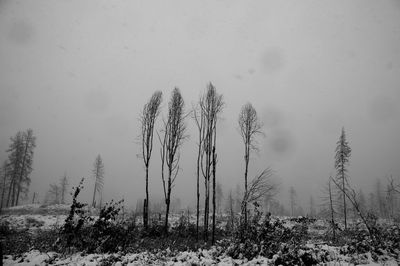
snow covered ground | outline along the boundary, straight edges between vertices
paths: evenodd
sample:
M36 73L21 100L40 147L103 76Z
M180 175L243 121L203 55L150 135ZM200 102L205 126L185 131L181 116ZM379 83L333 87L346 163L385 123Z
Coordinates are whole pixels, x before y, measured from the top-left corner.
M12 255L4 254L3 259L3 265L118 265L208 265L275 265L275 256L271 259L260 257L250 260L244 258L240 259L234 259L228 256L225 251L220 247L213 247L209 249L200 249L196 251L171 252L169 249L151 252L131 253L122 252L110 254L85 254L80 252L70 255L65 255L52 252L45 253L37 250L33 250L19 255ZM61 226L64 222L67 213L69 209L69 205L43 206L35 204L15 207L7 210L5 215L0 216L0 223L7 223L12 227L18 229L27 229L33 231L39 229L50 229ZM355 261L361 265L398 265L394 258L386 257L381 257L381 263L374 263L370 253L352 255L343 255L343 247L334 247L324 244L314 244L306 244L307 250L315 250L328 255L330 261L322 265L355 265L351 263ZM309 227L309 233L317 234L321 234L325 231L327 224L324 220L319 220ZM172 215L171 224L178 224L182 215ZM285 222L285 227L292 228L294 223L287 218L282 218ZM195 221L195 217L192 214L189 219ZM219 226L224 227L223 222ZM400 258L396 258L399 262Z
M22 254L22 256L15 257L8 255L4 256L4 265L83 265L87 266L104 264L117 266L121 265L176 265L180 266L197 265L274 265L274 259L268 259L264 257L259 257L252 260L242 259L234 259L221 253L213 247L209 250L199 250L196 252L180 252L176 255L171 255L169 250L156 253L143 252L134 254L127 254L123 255L119 253L109 254L89 254L85 255L81 253L77 253L71 256L65 257L54 252L44 253L35 250ZM351 257L341 256L334 247L324 246L323 249L329 250L336 259L323 265L332 266L343 265L354 265L351 261ZM398 265L394 260L377 263L372 262L372 257L368 253L363 255L365 257L359 265L388 265L386 266Z

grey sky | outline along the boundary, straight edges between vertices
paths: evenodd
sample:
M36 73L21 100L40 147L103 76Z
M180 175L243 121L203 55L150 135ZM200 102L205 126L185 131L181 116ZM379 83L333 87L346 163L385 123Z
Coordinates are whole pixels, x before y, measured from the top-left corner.
M226 189L242 184L243 150L240 136L237 130L237 117L242 105L249 101L255 106L265 124L266 137L260 140L261 151L252 158L250 176L268 166L273 167L283 186L282 199L290 185L294 186L305 205L311 192L317 198L319 188L333 171L334 150L341 128L345 126L352 149L350 176L353 183L366 190L376 178L391 174L399 176L400 140L400 4L399 0L315 1L45 1L0 1L0 159L4 161L10 137L18 131L31 127L37 137L31 191L38 191L43 196L50 182L57 182L65 170L74 185L83 175L88 179L96 154L101 153L105 166L105 198L125 196L129 204L134 204L136 199L144 197L144 173L142 161L135 156L141 151L135 137L139 134L138 116L143 105L156 89L164 92L163 112L174 85L180 88L189 109L210 80L223 95L226 103L219 129L218 152L219 160L218 177ZM177 178L175 192L187 202L194 201L196 132L192 121L188 121L191 137L184 145L181 164L184 171ZM150 168L150 194L161 193L160 170L157 142ZM85 185L91 191L92 180Z

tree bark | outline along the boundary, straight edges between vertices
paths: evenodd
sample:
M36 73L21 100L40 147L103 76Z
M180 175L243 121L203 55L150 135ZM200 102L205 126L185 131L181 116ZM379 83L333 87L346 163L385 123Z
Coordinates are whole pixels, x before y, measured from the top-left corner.
M344 165L342 165L342 180L343 196L344 212L344 218L345 226L345 230L347 230L347 217L346 200L346 196L344 190L345 192L345 178L344 169Z
M143 221L145 229L147 230L148 228L149 210L149 186L148 177L149 169L147 164L146 166L146 194L145 209L146 211L143 216Z

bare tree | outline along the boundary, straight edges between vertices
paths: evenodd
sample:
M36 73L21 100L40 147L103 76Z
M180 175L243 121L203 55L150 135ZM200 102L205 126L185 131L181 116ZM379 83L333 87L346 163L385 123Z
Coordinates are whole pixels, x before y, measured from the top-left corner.
M333 202L332 188L331 184L333 179L330 176L328 184L329 200L329 204L331 217L331 221L333 233L333 238L335 241L336 237L336 226L334 216L335 212Z
M247 191L244 194L243 199L241 205L241 211L243 215L247 210L247 205L253 202L258 201L266 195L275 195L277 192L278 186L271 178L274 172L269 168L267 168L258 175L251 181ZM247 216L242 216L245 217Z
M375 241L377 240L373 229L368 221L367 215L361 210L359 202L357 199L357 195L354 189L351 188L349 184L343 189L341 184L337 180L333 179L331 179L332 181L336 186L348 199L355 209L356 209L357 213L363 222L366 227L369 234L372 240Z
M96 157L96 158L94 163L92 173L95 180L95 184L94 189L92 204L93 207L96 207L96 193L102 193L103 186L104 182L104 165L101 157L100 154Z
M389 183L390 190L392 190L392 191L400 194L400 183L396 183L394 179L393 180L393 176L390 176L388 181Z
M326 185L322 190L321 203L324 207L328 207L328 213L324 213L330 218L330 220L332 231L333 240L336 240L336 229L337 227L335 222L335 218L337 201L336 202L337 196L336 198L335 191L337 190L334 190L332 184L332 179L334 179L330 176Z
M179 165L180 157L180 153L179 151L185 137L186 126L184 121L185 117L184 112L184 101L178 88L175 88L172 93L170 101L168 105L168 114L167 121L164 121L164 126L162 130L163 136L158 135L161 145L161 176L166 207L165 224L165 233L168 234L168 218L170 209L171 197L171 192L180 169ZM167 167L167 181L165 178L164 170L165 164Z
M150 160L153 148L153 142L154 130L155 122L160 112L160 105L162 101L162 91L155 91L149 100L144 106L140 117L141 129L141 134L142 156L145 167L146 196L144 207L143 218L143 223L146 229L148 228L149 212L149 181L148 183L149 175L149 170Z
M202 151L203 144L205 137L206 132L205 129L206 129L205 124L206 124L205 117L205 112L202 111L201 107L203 103L201 102L204 101L204 97L200 97L199 101L196 107L194 107L192 112L194 121L195 121L199 133L198 140L197 162L196 169L196 235L197 241L199 238L199 229L200 207L200 183L199 185L200 177L200 167Z
M212 235L212 244L215 240L215 223L216 201L215 193L216 191L216 175L217 155L216 151L217 129L217 123L219 115L222 111L223 105L224 105L222 95L218 94L212 83L208 83L206 92L200 99L199 103L202 114L204 117L204 138L202 144L200 158L201 171L204 178L205 191L204 221L204 240L208 241L209 214L210 206L210 182L212 176L213 196L212 200L213 206Z
M256 136L262 134L261 127L262 129L262 125L258 118L257 113L251 103L248 103L243 106L239 115L238 121L239 125L240 133L242 137L244 144L245 156L244 154L245 168L244 176L245 182L245 195L248 191L248 170L250 158L250 154L252 150L256 150L258 149L256 141ZM245 203L244 210L244 223L247 224L247 203Z
M336 180L340 182L341 186L343 205L344 221L345 225L345 229L347 229L347 217L346 198L345 194L346 188L346 184L348 184L348 180L347 167L351 153L351 149L346 139L345 131L343 126L341 133L341 135L337 143L335 158L335 162L334 166L337 171Z
M65 204L65 196L67 192L68 184L68 179L66 173L63 174L65 175L61 178L60 182L60 186L59 186L60 188L61 204Z

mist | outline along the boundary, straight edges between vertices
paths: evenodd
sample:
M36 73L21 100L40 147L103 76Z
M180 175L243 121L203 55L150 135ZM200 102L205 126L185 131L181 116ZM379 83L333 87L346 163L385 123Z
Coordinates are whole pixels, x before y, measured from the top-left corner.
M164 93L156 130L161 130L162 119L166 117L169 98L174 87L179 87L185 102L185 109L188 113L211 81L226 102L219 121L217 146L218 160L217 180L221 183L225 194L243 185L244 167L244 148L238 128L238 115L243 105L251 101L262 121L265 136L258 138L259 151L251 156L249 175L250 179L267 167L272 167L280 184L279 200L288 206L290 186L297 190L300 205L306 208L311 194L318 200L321 188L334 173L334 153L341 129L345 128L352 153L348 170L350 184L367 192L372 190L377 178L383 181L389 176L400 177L400 140L400 6L397 1L304 1L300 2L270 1L241 2L235 1L154 1L99 1L93 2L71 1L13 1L1 0L0 6L0 162L5 161L11 137L20 130L32 128L37 139L27 202L35 191L42 202L51 183L56 183L66 172L70 186L76 186L81 178L85 178L82 200L90 201L94 183L91 173L96 156L100 153L104 163L104 201L124 198L126 206L135 206L137 200L144 198L145 171L141 155L139 115L144 105L156 89ZM187 116L188 137L182 145L180 168L172 196L181 199L183 207L195 205L197 133L193 119ZM150 200L163 197L160 170L159 141L155 138L149 173Z

